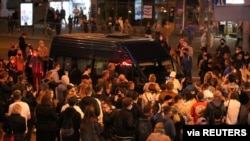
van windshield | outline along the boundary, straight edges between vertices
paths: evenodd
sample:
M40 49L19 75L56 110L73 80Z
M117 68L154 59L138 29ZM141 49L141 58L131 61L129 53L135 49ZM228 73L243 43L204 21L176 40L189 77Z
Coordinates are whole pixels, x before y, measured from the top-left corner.
M178 77L182 75L181 72L182 72L180 66L179 68L176 62L176 61L170 59L168 60L167 60L159 62L149 62L139 63L139 66L145 75L146 79L152 73L156 75L158 83L162 83L166 81L166 77L168 77L171 71L176 71L178 75Z
M127 65L120 65L119 69L117 69L118 73L122 73L126 75L128 79L136 81L137 84L142 84L148 81L148 78L151 73L155 74L157 78L157 82L159 83L163 83L166 81L166 77L168 77L171 71L176 71L177 73L177 78L183 76L182 72L180 67L178 66L176 61L172 59L167 59L169 60L159 61L153 61L143 62L136 64L134 64L134 67ZM142 72L137 72L140 71ZM139 69L136 69L137 68ZM140 75L141 74L143 75Z

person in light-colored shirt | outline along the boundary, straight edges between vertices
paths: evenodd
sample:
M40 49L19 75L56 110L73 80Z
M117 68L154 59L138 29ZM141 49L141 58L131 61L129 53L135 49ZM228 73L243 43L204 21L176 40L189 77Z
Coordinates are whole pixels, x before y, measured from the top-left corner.
M22 101L21 102L22 96L22 94L20 90L15 90L13 93L14 103L10 104L9 107L7 115L11 115L11 114L13 110L13 108L15 104L19 104L22 108L21 107L21 111L20 115L24 117L26 119L26 123L27 125L27 121L31 118L30 109L28 104Z
M169 77L168 81L167 79L165 83L167 84L169 81L173 82L174 85L173 92L178 93L179 93L180 90L181 92L183 85L182 86L183 82L184 84L185 78L183 78L180 83L178 79L176 79L176 72L174 71L172 71L169 76Z

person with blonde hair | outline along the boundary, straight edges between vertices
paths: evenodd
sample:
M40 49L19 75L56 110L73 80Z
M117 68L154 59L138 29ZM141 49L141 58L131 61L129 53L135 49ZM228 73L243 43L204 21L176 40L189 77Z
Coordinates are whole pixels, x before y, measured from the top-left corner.
M43 61L44 65L43 63L44 69L44 73L46 73L48 68L47 69L48 64L47 66L48 62L49 56L49 50L47 46L45 44L44 40L39 40L39 45L37 49L38 49L38 53L41 58L42 56Z
M21 116L22 116L26 119L26 123L29 120L31 115L30 114L30 110L29 105L25 102L22 101L22 92L19 90L15 90L12 94L14 101L13 103L9 105L8 111L8 115L11 115L13 112L14 107L17 103L18 104L21 106L21 110L20 112Z
M159 122L155 125L154 132L149 135L146 141L171 141L170 137L169 136L165 134L164 125L162 122Z
M146 91L147 91L150 84L155 84L156 91L159 92L161 91L160 88L159 84L156 82L157 78L155 74L151 73L153 74L150 74L148 78L148 82L144 84L143 90Z
M5 134L9 135L14 134L14 140L17 141L23 141L25 140L26 124L25 118L22 115L21 117L22 106L20 104L16 104L14 105L13 105L11 113L9 116L7 116L3 126L3 131L4 129Z

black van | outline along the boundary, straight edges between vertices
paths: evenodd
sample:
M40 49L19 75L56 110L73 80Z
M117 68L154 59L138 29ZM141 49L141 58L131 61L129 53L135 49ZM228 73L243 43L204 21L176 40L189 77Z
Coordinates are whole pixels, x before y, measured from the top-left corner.
M136 86L142 86L148 79L149 74L153 73L157 75L157 80L160 84L166 81L166 77L168 77L169 73L173 70L177 72L177 77L183 77L183 73L180 67L175 60L171 58L167 51L156 42L148 38L132 37L128 35L118 34L107 35L101 34L76 33L74 34L67 34L55 36L52 41L50 49L50 59L56 62L61 64L63 70L69 70L76 69L80 72L83 72L86 65L91 65L92 69L91 77L94 84L101 75L103 71L107 68L107 64L112 62L116 64L116 72L119 74L124 73L128 79L134 81L136 84ZM74 76L70 76L70 81L76 83L80 83L80 76L76 78L72 78ZM78 81L74 80L79 79Z

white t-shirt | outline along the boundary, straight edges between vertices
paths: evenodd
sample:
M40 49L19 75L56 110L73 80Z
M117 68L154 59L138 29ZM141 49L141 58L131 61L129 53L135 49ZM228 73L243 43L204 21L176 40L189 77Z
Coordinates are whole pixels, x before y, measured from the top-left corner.
M26 103L22 101L17 101L9 105L8 114L9 115L11 115L13 108L13 107L15 104L19 104L22 108L21 107L21 111L20 115L24 117L26 120L26 121L31 118L29 117L31 116L30 113L29 105Z

